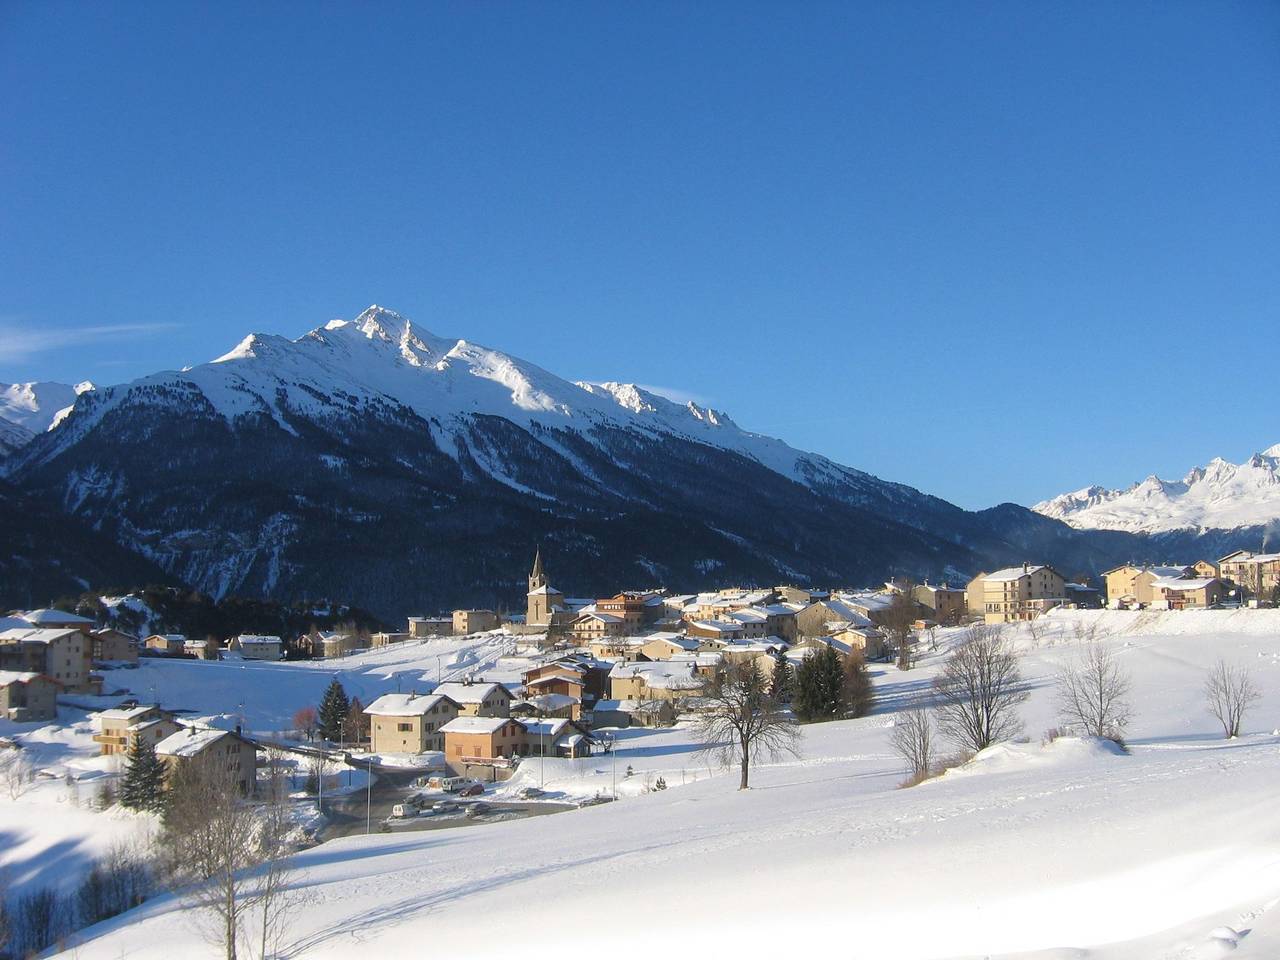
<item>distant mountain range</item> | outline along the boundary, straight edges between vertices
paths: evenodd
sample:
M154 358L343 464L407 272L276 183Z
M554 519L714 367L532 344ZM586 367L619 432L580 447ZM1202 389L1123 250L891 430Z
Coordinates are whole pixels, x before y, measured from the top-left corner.
M79 394L95 388L91 382L86 381L74 386L56 382L37 382L8 384L0 383L0 456L28 443L37 434L47 430L70 409Z
M1203 467L1194 467L1180 481L1163 480L1153 475L1127 488L1114 490L1092 486L1035 504L1032 510L1082 530L1112 530L1151 534L1185 531L1232 530L1262 527L1280 522L1280 443L1236 465L1217 457Z
M695 588L725 583L858 585L900 574L958 581L977 571L1029 559L1051 562L1075 576L1127 559L1164 559L1170 549L1192 549L1178 533L1172 541L1120 532L1080 530L1010 503L978 513L742 429L723 411L673 402L633 384L572 382L500 351L428 332L394 312L374 305L352 321L334 320L295 340L256 333L213 362L80 393L52 430L25 428L34 435L0 463L11 482L155 564L170 576L217 596L234 593L288 600L337 596L389 618L456 605L523 605L524 573L539 542L556 587L585 595L650 584Z

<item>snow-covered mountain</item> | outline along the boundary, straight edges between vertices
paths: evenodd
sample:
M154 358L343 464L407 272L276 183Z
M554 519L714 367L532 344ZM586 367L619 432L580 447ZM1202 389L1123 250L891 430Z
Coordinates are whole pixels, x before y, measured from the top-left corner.
M722 411L673 402L632 384L572 382L500 351L431 333L390 310L373 306L352 321L334 320L297 339L254 333L216 361L82 393L65 418L0 463L9 478L156 562L175 577L218 596L235 593L290 599L337 595L390 618L451 604L503 605L523 602L522 575L537 542L561 587L586 594L623 585L801 581L835 584L874 582L898 573L948 579L1033 556L1084 571L1135 548L1093 539L1011 505L979 514L741 428Z
M1095 485L1033 505L1032 510L1080 529L1096 529L1158 534L1178 530L1228 530L1269 525L1280 518L1280 444L1276 445L1237 465L1216 457L1205 466L1193 468L1179 481L1163 480L1153 475L1125 489L1110 490Z
M6 384L0 383L0 455L24 445L37 434L47 430L70 410L78 395L95 388L93 383L85 381L75 385L56 382L33 382Z

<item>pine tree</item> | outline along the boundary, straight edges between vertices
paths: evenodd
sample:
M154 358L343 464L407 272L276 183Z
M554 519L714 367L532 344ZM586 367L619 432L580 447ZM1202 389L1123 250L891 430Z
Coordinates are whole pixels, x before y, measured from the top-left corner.
M839 654L828 644L809 652L795 671L795 691L793 697L793 708L797 718L804 722L811 722L835 719L843 715L843 698L844 672Z
M770 692L773 697L780 702L785 702L790 698L794 684L794 676L790 665L784 654L778 653L771 679L771 687Z
M341 737L351 704L340 682L335 677L324 692L318 709L319 731L321 738L330 741L337 741Z
M119 792L119 801L123 807L135 810L157 812L162 808L165 800L165 766L154 751L154 747L144 736L135 736L129 750L126 768Z

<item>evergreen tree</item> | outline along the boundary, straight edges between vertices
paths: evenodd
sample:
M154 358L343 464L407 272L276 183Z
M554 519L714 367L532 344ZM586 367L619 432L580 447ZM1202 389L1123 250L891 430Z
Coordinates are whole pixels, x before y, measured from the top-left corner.
M337 741L341 737L351 704L344 689L335 677L324 692L318 709L319 731L320 735L324 740Z
M794 683L793 671L785 655L779 653L772 673L770 695L783 704L790 699Z
M165 766L155 752L153 746L144 736L135 736L128 753L127 764L119 792L119 801L123 807L135 810L155 812L161 810L165 801Z
M803 723L835 719L843 715L843 702L844 672L840 657L834 648L827 644L807 654L795 672L795 690L793 696L793 711Z

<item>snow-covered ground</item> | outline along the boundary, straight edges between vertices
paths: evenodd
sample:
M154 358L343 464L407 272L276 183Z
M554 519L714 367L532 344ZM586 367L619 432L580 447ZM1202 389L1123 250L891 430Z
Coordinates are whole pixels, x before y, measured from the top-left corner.
M1280 957L1280 834L1275 815L1280 754L1280 611L1134 613L1057 612L1018 636L1031 697L1022 709L1029 741L993 748L966 767L911 789L897 789L904 774L888 743L897 708L928 688L949 640L909 673L877 666L879 705L869 718L805 727L802 756L759 765L748 793L702 758L688 730L625 731L616 756L546 763L547 788L581 794L613 791L615 762L622 801L563 814L448 831L339 838L297 856L298 882L305 887L282 956L334 959L359 950L390 958L421 955L505 956L596 945L637 955L691 955L709 950L749 957L832 952L855 958L1013 957L1040 960L1191 960ZM1092 623L1105 632L1134 678L1130 755L1087 740L1064 739L1042 746L1041 733L1056 724L1051 677L1076 652ZM133 912L85 931L73 954L81 958L213 956L174 901L159 897ZM1218 656L1251 667L1264 696L1245 720L1246 736L1226 743L1202 704L1203 673ZM536 760L522 764L519 784L538 784L543 776ZM394 676L397 666L359 667L353 677ZM328 679L328 670L285 664L276 668ZM283 685L278 710L289 713L297 689ZM660 775L669 789L651 789Z

